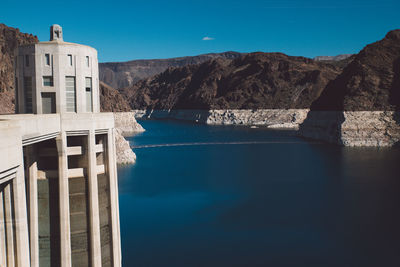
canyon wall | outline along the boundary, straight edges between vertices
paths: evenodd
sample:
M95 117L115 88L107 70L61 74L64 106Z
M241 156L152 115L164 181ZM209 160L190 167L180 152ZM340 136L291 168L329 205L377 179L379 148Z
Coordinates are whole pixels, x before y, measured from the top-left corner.
M304 123L300 126L299 133L301 136L313 139L326 141L327 142L347 146L369 146L384 147L398 145L400 140L400 113L392 111L310 111Z

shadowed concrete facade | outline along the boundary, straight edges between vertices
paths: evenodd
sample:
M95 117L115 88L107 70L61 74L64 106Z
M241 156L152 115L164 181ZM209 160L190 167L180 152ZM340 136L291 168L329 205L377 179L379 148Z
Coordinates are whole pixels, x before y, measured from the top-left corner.
M99 113L97 50L89 47L64 42L62 28L54 24L50 31L51 36L50 41L21 47L16 50L16 63L17 115L0 115L0 266L117 266L121 266L121 257L114 124L113 113Z

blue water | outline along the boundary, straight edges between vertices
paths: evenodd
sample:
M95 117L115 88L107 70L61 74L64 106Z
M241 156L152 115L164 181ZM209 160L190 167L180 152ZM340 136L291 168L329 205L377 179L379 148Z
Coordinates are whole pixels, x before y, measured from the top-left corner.
M400 266L400 149L368 149L346 148L304 140L295 136L294 132L240 127L209 126L170 121L140 121L147 131L129 139L137 156L137 164L119 168L120 217L123 261L123 266L383 266Z

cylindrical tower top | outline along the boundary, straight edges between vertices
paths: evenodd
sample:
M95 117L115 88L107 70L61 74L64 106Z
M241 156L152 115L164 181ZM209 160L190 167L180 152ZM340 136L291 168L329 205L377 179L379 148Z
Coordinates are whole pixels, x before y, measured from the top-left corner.
M63 41L63 37L62 28L61 26L57 24L53 24L50 29L50 41L58 40L59 41Z
M100 112L100 104L98 80L98 67L97 52L94 48L87 46L63 41L63 35L61 26L55 24L51 26L51 31L50 41L20 46L16 51L16 64L15 69L16 75L17 101L18 113L32 113L36 114L57 113L66 113L70 112L81 113L95 113Z

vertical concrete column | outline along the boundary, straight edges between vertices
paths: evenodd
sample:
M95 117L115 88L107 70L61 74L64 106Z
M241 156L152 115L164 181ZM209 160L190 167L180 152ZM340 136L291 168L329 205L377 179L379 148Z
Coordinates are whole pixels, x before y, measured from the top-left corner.
M87 154L88 156L88 177L89 199L89 206L90 226L91 258L92 266L101 266L101 248L100 225L98 196L97 161L96 163L95 139L95 134L94 130L89 130Z
M57 148L58 152L58 162L59 184L60 226L60 245L61 267L71 267L71 248L70 225L69 195L68 171L67 148L67 140L66 133L62 132L56 139Z
M4 204L3 191L0 191L0 266L6 266L7 262L6 240L5 218L4 207L3 202Z
M29 222L30 248L30 255L31 267L39 267L39 239L38 216L38 198L37 177L38 171L36 153L34 146L29 146L27 149L28 171L29 179Z
M14 178L12 184L13 190L14 212L15 242L16 262L16 266L21 267L30 266L29 245L29 237L28 226L26 201L25 178L23 164L21 161L21 165L18 167L15 180ZM22 146L21 148L21 159L22 157Z
M119 215L118 192L118 187L116 167L116 157L114 133L114 129L109 129L107 136L107 158L106 162L108 174L110 189L111 222L112 226L112 238L113 260L113 267L121 267L121 245L120 236Z
M7 261L7 267L14 267L15 265L14 241L13 226L12 210L11 189L11 183L4 188L4 216L6 229L7 247L6 255Z

